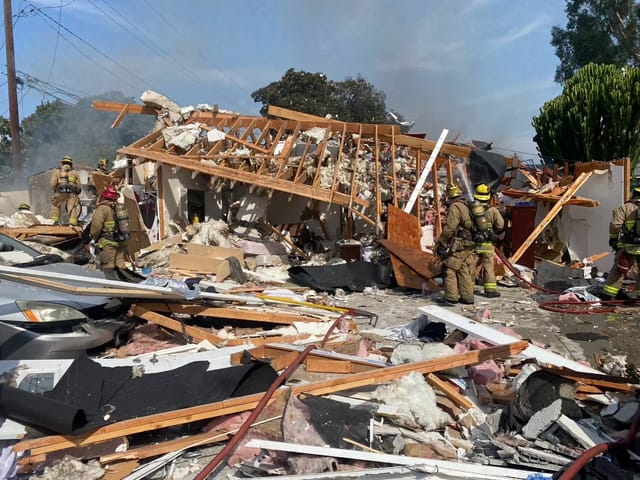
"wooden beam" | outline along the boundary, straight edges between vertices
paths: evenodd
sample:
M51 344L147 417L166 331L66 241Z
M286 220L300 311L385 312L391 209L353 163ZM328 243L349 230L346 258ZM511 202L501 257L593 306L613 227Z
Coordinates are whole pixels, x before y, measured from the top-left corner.
M516 263L529 247L544 230L560 211L564 205L568 202L578 189L592 176L593 171L587 173L585 172L581 173L571 186L565 192L560 199L550 210L529 236L518 249L509 259L509 263Z
M270 176L257 174L253 172L240 171L231 167L204 164L198 161L164 153L128 147L124 147L118 152L134 157L139 157L204 173L258 186L328 202L332 197L331 192L327 189L304 184L294 184L289 181L274 178ZM350 201L350 196L339 193L333 193L334 202L344 206L348 205ZM369 207L369 201L356 197L352 202L365 207Z
M473 402L470 399L458 392L457 388L447 381L442 379L433 373L428 373L425 378L430 385L443 393L458 406L468 410L474 406Z
M374 135L376 124L362 124L338 121L296 111L272 105L268 107L268 114L274 116L302 122L306 121L312 123L316 126L322 128L344 128L347 133L358 133L362 129L363 133L367 135ZM393 132L400 132L399 126L386 124L378 124L380 131L390 135Z
M224 339L218 336L201 328L186 325L178 321L149 310L141 305L134 305L131 310L132 315L143 319L151 323L153 323L178 333L184 333L197 342L206 340L217 346L226 344Z
M632 176L631 161L630 157L626 157L623 161L623 199L625 203L631 199L631 178Z
M92 109L100 111L108 111L121 113L126 110L126 113L134 114L157 115L159 111L159 108L145 105L135 104L130 104L102 101L92 101Z
M297 322L320 322L324 320L309 316L259 310L255 308L249 309L222 307L192 304L166 303L138 303L138 306L156 312L167 312L217 318L260 322L272 324L291 325Z
M124 105L122 109L112 124L110 128L116 128L122 121L128 112L131 105L127 104L125 105Z
M264 394L260 393L236 398L232 398L218 402L126 420L101 427L89 433L73 436L54 435L20 442L14 445L14 451L19 452L29 451L30 455L40 455L76 446L89 445L121 436L155 430L254 409ZM339 378L281 388L274 392L271 402L290 389L292 394L306 393L316 395L322 395L358 387L371 385L401 377L415 370L424 374L479 363L493 359L508 358L521 352L529 343L520 341L513 344L451 355L437 359L400 365L377 370L373 372L367 371L344 376Z

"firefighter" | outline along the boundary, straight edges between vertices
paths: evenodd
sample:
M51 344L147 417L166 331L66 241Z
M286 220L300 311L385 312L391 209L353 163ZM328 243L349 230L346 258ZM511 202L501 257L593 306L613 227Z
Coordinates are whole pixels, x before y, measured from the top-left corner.
M60 223L61 206L65 205L70 225L77 226L79 213L79 195L82 189L78 174L73 168L73 159L69 156L65 156L61 161L61 166L52 174L50 185L53 193L51 211L50 215L55 225Z
M623 297L620 292L623 281L628 270L632 267L638 268L639 263L640 249L640 186L632 188L632 198L613 211L609 229L609 244L615 252L614 264L607 277L603 290L603 300L610 300ZM636 297L640 287L640 273L636 278Z
M489 205L491 197L491 189L485 184L481 184L476 187L474 194L474 198L478 207L476 212L472 206L472 214L474 218L474 238L476 242L475 251L479 258L483 271L482 275L484 292L484 296L490 298L500 297L500 293L497 290L497 283L495 274L494 263L495 244L497 240L504 236L505 221L498 209L496 207ZM486 222L482 228L477 224L482 222L478 216L484 215Z
M97 195L97 189L95 184L94 175L95 174L108 175L108 161L104 158L100 158L97 163L97 167L89 176L88 186L88 190L95 196Z
M463 198L461 189L456 184L449 184L446 191L448 208L444 226L436 244L436 254L442 259L444 267L444 297L438 302L448 306L458 303L469 304L474 304L474 283L477 258L475 254L475 243L472 237L472 231L473 225L470 211L468 206Z
M115 185L108 185L101 194L92 218L90 230L90 237L96 244L99 251L98 255L100 266L106 278L110 280L120 280L119 271L126 271L127 243L130 235L126 213L122 204L117 204L119 194Z

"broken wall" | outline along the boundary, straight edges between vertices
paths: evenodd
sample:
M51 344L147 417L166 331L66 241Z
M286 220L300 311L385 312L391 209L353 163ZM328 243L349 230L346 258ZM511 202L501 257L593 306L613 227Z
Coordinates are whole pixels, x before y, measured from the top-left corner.
M580 196L595 200L600 204L594 208L577 206L565 205L557 218L556 222L559 240L566 244L573 260L579 260L592 255L604 252L610 252L608 232L612 211L623 203L624 179L624 171L623 166L611 163L609 170L594 170L593 174L579 190ZM594 263L600 272L608 272L613 264L613 253ZM539 203L536 218L537 225L548 212L552 205Z

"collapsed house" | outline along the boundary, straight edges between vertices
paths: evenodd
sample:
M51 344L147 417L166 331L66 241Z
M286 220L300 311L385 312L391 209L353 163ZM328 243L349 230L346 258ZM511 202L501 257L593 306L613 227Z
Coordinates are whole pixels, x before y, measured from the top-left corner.
M55 478L73 468L81 478L144 478L172 463L187 451L222 443L222 450L203 453L194 473L188 460L173 477L216 475L223 462L249 478L291 474L292 478L424 478L547 479L573 464L595 445L610 442L626 428L635 435L640 419L637 402L638 380L620 358L610 358L601 372L512 333L487 326L493 304L460 314L430 305L421 307L414 322L395 313L378 324L378 314L342 301L342 291L372 291L389 286L367 267L366 237L383 238L398 284L426 292L439 289L428 248L441 229L440 191L444 183L464 180L457 165L464 165L473 183L484 182L496 185L511 222L511 241L505 253L512 261L557 261L566 252L580 261L598 251L601 244L583 238L610 216L584 214L619 204L601 193L626 182L628 163L573 172L525 167L516 160L471 147L437 142L400 134L395 126L342 123L273 107L268 118L243 116L213 108L182 109L155 94L145 94L145 106L96 102L95 108L118 112L114 127L127 113L157 115L160 128L121 150L116 166L125 179L124 195L136 238L130 246L136 267L147 279L137 284L21 267L0 267L2 280L85 298L100 296L128 327L128 340L93 358L46 360L15 359L0 363L6 379L0 387L0 407L5 418L0 434L12 443L4 452L21 472L46 473ZM316 251L326 255L320 265L287 265L291 253L309 260ZM3 232L33 238L51 226L30 228ZM634 442L631 433L616 443L623 450ZM325 260L336 255L352 261L331 264ZM574 230L568 222L582 222L584 230ZM392 303L391 296L381 295L380 304ZM98 177L98 190L110 180Z

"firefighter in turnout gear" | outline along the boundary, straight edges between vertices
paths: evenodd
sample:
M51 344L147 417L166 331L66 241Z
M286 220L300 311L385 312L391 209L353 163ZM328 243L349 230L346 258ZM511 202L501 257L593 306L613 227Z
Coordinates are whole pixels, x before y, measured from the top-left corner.
M436 254L442 259L444 267L444 296L441 302L446 305L450 305L458 303L469 304L474 304L474 283L477 258L475 254L475 243L472 237L472 231L473 225L470 210L462 196L462 191L457 185L452 184L447 187L447 194L448 210L441 234L436 244Z
M633 267L638 268L640 255L640 186L636 186L632 191L632 199L612 211L612 218L609 228L609 244L615 252L614 264L606 280L603 290L603 300L612 300L619 296L623 281L628 270ZM636 296L640 289L640 273L636 278Z
M73 161L71 157L65 156L61 162L61 166L53 173L50 183L53 195L50 216L56 225L60 223L61 207L65 205L68 216L69 224L74 226L78 224L79 206L79 195L82 189L78 173L73 168Z
M93 215L91 223L90 236L97 246L99 251L98 255L100 266L106 278L112 280L120 280L119 271L126 271L127 243L130 236L126 211L123 204L118 204L117 200L119 196L117 189L114 185L108 185L102 193Z
M97 167L89 176L88 189L91 194L95 196L97 195L97 190L94 178L94 174L108 175L108 161L104 158L100 158L97 163Z
M500 297L500 293L497 290L497 282L495 274L494 262L495 244L502 234L504 236L505 221L501 214L497 208L489 205L491 197L491 189L485 184L481 184L476 187L474 194L474 202L471 207L472 214L474 221L474 239L476 242L475 250L483 269L482 279L483 279L484 296L490 298ZM484 219L480 218L484 215Z

